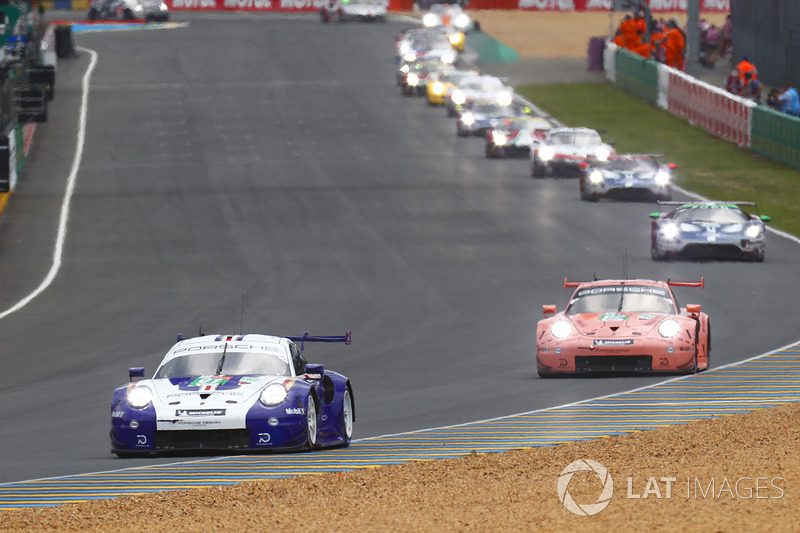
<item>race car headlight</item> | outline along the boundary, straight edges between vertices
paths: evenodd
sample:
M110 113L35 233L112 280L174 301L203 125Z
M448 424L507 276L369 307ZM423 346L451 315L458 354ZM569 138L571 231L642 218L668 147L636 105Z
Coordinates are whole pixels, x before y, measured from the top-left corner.
M751 239L755 239L761 236L763 231L761 227L756 225L752 225L747 227L744 233L747 238Z
M461 121L464 125L469 126L473 125L475 122L475 117L473 113L469 112L466 112L461 115Z
M140 12L144 9L142 5L138 4L134 7L134 10Z
M445 88L443 83L437 81L433 84L431 88L432 92L436 95L442 95L444 92Z
M454 90L451 96L451 99L453 103L457 105L461 105L465 103L466 99L466 96L464 92L460 90Z
M453 24L455 27L462 29L466 28L470 24L470 19L468 15L462 13L455 17Z
M401 66L399 70L401 73L406 74L409 72L410 68L411 67L407 64L405 64Z
M498 94L496 98L497 103L504 106L507 106L511 104L513 99L511 93L508 93L505 92Z
M152 390L148 387L144 385L140 385L132 388L127 395L127 401L130 406L137 409L141 409L147 407L152 402L153 396Z
M267 406L276 406L283 402L288 397L288 391L282 383L271 383L262 390L260 397L260 401Z
M166 11L168 10L168 6L164 3L163 3L159 5L161 11Z
M452 64L456 61L457 55L453 52L446 52L442 54L441 58L441 62L447 64Z
M464 37L463 33L457 32L458 33L453 33L449 35L449 42L453 45L457 45L463 42L464 41Z
M417 54L413 51L408 51L410 52L406 52L403 56L403 60L407 62L412 62L416 61L417 57Z
M560 320L551 325L550 332L553 337L561 339L566 337L571 334L572 328L569 322L565 320Z
M420 79L418 75L413 73L409 73L407 76L407 81L408 85L414 87L418 85L420 81Z
M493 132L493 136L492 134L494 144L500 146L505 145L508 141L508 137L504 134L500 132Z
M399 45L398 52L399 50L399 55L403 56L412 50L411 46L408 42L404 41Z
M541 160L546 162L551 160L555 156L555 152L553 148L547 145L543 145L538 151L538 155Z
M436 25L438 21L436 15L431 13L426 13L422 18L422 25L426 27L431 27Z
M661 231L663 237L669 240L675 239L679 235L680 231L679 227L675 223L670 223L662 226Z
M678 322L672 319L667 319L660 323L658 327L658 331L661 336L665 338L669 338L673 337L678 334L680 330L680 326Z
M595 152L595 154L598 160L602 161L606 161L610 155L610 151L605 147L599 147Z
M670 180L670 175L668 172L660 171L655 174L654 180L657 186L664 186L669 184Z
M601 171L595 169L590 173L588 177L589 181L595 184L603 183L604 179Z

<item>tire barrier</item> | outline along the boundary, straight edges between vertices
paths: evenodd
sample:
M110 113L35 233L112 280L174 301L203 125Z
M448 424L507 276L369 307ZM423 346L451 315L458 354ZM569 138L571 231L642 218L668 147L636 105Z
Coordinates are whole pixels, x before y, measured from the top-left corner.
M70 25L64 25L62 26L58 26L55 30L56 54L58 58L69 58L75 56L76 54L72 33L72 29Z

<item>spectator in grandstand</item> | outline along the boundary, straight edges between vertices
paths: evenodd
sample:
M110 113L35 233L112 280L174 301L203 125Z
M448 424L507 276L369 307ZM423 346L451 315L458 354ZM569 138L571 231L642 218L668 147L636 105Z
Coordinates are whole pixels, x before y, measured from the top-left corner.
M757 103L761 104L761 95L763 88L762 84L754 76L752 72L745 72L745 83L740 89L738 94L743 97L750 99Z
M772 109L779 111L781 111L782 105L780 98L780 90L774 88L769 91L767 98L767 105Z
M728 15L721 31L721 37L718 52L719 57L725 58L730 54L732 47L732 22L731 15Z
M779 98L782 104L781 111L796 117L800 114L800 98L797 91L790 82L785 82Z
M720 30L714 25L710 24L701 40L701 48L700 63L708 68L713 68L715 65L721 34Z
M726 90L730 93L738 95L742 87L742 80L739 69L735 67L728 75L726 79L725 86Z

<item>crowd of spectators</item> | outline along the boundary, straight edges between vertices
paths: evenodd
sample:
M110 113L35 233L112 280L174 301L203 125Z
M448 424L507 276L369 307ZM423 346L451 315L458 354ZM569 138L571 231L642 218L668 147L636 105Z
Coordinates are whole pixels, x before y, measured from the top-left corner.
M626 15L620 24L613 39L614 44L648 59L656 60L684 72L686 64L686 30L680 26L676 17L668 21L651 18L646 21L640 9ZM706 68L713 69L720 59L727 61L731 60L733 40L731 15L728 15L724 24L721 28L701 18L699 24L701 51L698 62ZM725 79L725 87L728 92L751 100L759 104L763 103L764 86L758 78L758 70L746 55L742 57ZM800 113L800 98L796 89L789 83L785 83L783 87L770 89L767 94L766 105L774 109L797 117Z

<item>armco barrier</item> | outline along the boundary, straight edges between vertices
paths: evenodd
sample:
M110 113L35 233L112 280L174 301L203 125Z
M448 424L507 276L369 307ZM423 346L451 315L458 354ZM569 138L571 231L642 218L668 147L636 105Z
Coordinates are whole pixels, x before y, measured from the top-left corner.
M700 81L677 70L668 68L667 99L667 108L671 113L684 118L718 136L742 146L750 146L750 125L751 111L757 105L749 100L735 96L722 89Z
M658 81L658 62L647 60L640 56L621 48L616 48L615 71L616 83L626 89L639 95L653 103L657 103L659 86Z
M773 110L763 106L753 107L752 114L750 140L751 148L760 154L772 159L777 160L800 168L800 119Z

